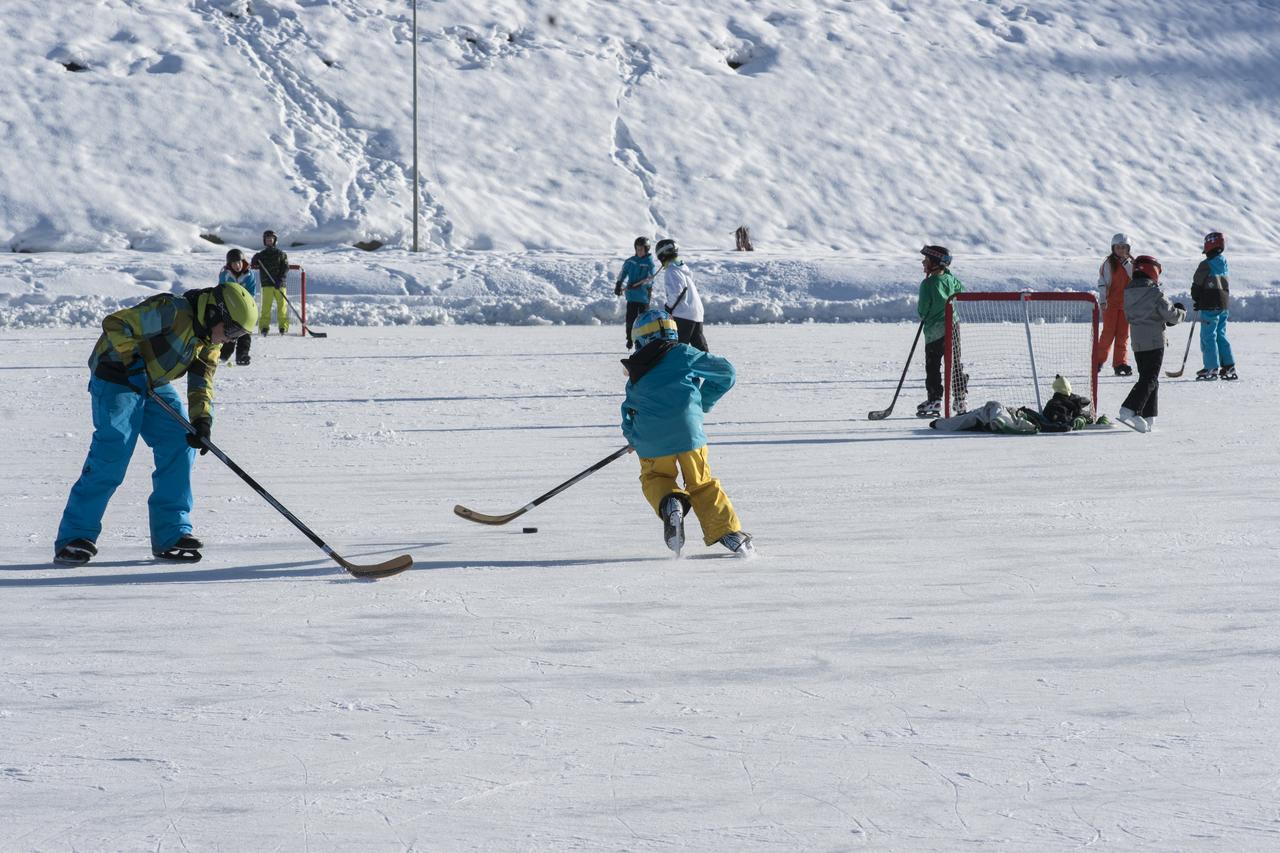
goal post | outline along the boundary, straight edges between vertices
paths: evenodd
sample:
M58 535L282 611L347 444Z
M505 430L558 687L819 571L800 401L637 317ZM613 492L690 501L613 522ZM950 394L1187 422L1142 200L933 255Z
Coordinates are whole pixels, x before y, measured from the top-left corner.
M1011 407L1028 406L1040 411L1052 395L1055 375L1068 379L1075 393L1089 395L1097 412L1097 374L1093 367L1093 355L1099 332L1100 313L1096 297L1090 292L964 292L951 297L946 306L944 356L944 412L947 416L981 406L992 399Z

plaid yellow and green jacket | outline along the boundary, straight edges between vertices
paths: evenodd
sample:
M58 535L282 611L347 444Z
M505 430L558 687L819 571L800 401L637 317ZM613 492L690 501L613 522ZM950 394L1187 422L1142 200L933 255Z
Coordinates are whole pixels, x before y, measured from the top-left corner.
M128 386L128 366L142 357L151 384L159 385L187 375L187 392L190 421L205 418L212 420L213 383L220 347L206 339L209 331L200 326L196 318L196 299L200 291L191 291L185 295L157 294L135 306L112 313L102 321L103 333L97 342L88 363L94 376L106 381Z

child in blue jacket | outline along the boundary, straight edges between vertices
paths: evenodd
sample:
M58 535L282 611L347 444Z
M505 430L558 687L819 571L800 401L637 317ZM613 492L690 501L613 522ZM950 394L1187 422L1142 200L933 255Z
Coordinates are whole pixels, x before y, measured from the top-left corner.
M620 296L626 295L626 346L629 351L634 345L632 331L636 318L649 307L654 278L659 267L650 252L650 244L648 238L641 236L634 240L634 254L626 259L615 282L615 293Z
M1234 356L1226 332L1229 315L1229 268L1224 254L1225 238L1221 232L1213 231L1205 236L1203 246L1205 257L1195 272L1191 289L1194 310L1200 311L1202 356L1204 367L1196 373L1196 381L1223 379L1237 380Z
M257 298L259 285L256 273L252 270L241 249L232 249L227 252L226 263L219 273L218 284L233 282L242 286L253 297ZM225 365L234 353L237 365L246 366L250 364L251 335L244 335L236 339L234 343L224 346L220 358Z
M642 491L663 522L666 544L678 557L685 541L683 523L685 514L691 507L703 531L704 545L719 543L741 557L754 554L750 535L744 532L730 500L709 470L706 436L702 429L703 417L734 384L736 371L727 360L679 342L676 325L667 312L655 308L638 316L632 333L638 351L622 362L629 376L621 411L623 435L640 458ZM677 472L683 473L685 489L677 486Z

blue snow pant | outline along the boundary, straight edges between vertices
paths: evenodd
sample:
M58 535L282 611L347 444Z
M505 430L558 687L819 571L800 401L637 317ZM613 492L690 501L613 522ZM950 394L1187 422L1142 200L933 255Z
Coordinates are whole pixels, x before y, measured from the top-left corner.
M1230 310L1204 310L1200 312L1201 332L1199 336L1205 370L1215 370L1222 366L1234 366L1235 362L1229 341L1226 336L1226 328Z
M82 473L71 490L57 534L54 553L75 538L97 541L109 500L123 481L139 435L152 450L156 467L152 475L153 488L148 503L152 551L168 550L180 537L193 531L189 516L193 506L191 474L196 451L186 443L186 430L156 403L128 387L93 377L89 383L94 431ZM156 394L185 416L185 403L171 383L155 387Z

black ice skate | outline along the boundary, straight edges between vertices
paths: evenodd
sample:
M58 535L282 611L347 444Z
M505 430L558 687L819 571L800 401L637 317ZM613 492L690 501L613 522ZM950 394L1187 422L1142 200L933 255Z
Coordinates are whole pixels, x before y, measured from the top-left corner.
M78 566L86 564L98 553L95 543L85 538L77 538L67 543L55 554L54 562L61 565Z
M1220 378L1227 381L1233 381L1239 378L1233 364L1228 366L1224 366L1220 369L1219 374Z
M681 500L675 495L670 495L662 500L660 513L662 517L664 526L664 537L667 547L674 552L676 556L680 556L685 540L684 527L684 506Z
M200 550L203 546L201 540L189 534L185 534L167 550L152 552L157 559L175 562L198 562L201 558Z
M1117 376L1131 376L1133 373L1132 366L1122 363L1114 365L1114 374Z
M1215 381L1219 378L1217 370L1207 369L1201 369L1196 372L1195 381Z
M251 359L249 355L244 355L242 356L237 356L236 360L236 364L242 366L249 366Z

